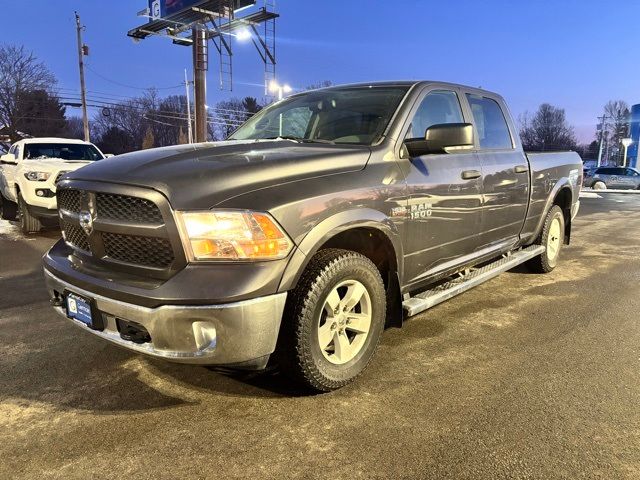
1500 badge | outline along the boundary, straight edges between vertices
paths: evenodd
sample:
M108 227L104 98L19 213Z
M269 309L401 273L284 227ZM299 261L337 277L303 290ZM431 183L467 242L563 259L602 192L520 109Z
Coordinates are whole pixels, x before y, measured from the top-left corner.
M413 220L414 219L424 219L432 216L432 204L428 203L421 203L419 204L412 204L409 208L402 206L398 207L394 207L391 211L391 216L396 217L407 217L407 212L409 213L408 217Z

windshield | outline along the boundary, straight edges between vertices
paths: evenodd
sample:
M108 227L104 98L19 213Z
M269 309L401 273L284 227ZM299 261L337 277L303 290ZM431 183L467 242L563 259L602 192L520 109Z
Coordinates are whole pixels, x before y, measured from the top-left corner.
M272 139L280 137L309 142L369 145L376 143L383 134L393 115L409 87L367 87L336 88L310 92L295 96L264 109L249 120L228 138L232 140L263 139Z
M72 143L68 144L58 143L32 143L24 145L24 159L42 159L53 158L74 161L94 161L103 159L104 157L95 146L84 144L76 144Z

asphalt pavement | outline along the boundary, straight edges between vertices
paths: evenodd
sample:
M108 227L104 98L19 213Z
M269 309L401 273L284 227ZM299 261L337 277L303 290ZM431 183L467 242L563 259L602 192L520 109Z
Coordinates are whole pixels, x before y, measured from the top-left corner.
M582 199L582 209L574 224L572 244L564 249L559 267L549 275L535 275L518 268L407 321L402 329L387 329L373 364L357 382L331 394L306 396L277 375L233 374L151 360L99 340L52 314L42 280L40 257L60 234L55 230L24 238L15 226L0 221L0 478L42 479L109 478L450 478L454 479L553 478L640 479L640 195L609 194Z

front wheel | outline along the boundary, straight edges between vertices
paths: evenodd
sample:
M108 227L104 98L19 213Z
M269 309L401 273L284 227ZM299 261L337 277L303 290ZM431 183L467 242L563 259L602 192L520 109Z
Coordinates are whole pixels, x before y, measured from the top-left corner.
M542 232L535 243L546 247L544 252L528 261L527 266L533 271L539 273L547 273L552 271L556 266L562 246L564 242L565 230L565 223L563 211L559 206L554 205L548 213L545 219Z
M593 186L593 189L596 190L605 190L607 189L607 185L604 182L600 181L596 181Z
M324 392L334 390L346 385L362 373L372 358L379 342L385 324L386 300L383 281L377 268L369 259L355 252L337 249L327 249L321 251L313 257L294 290L290 294L288 299L276 353L278 364L284 374L307 387Z
M22 231L26 234L31 233L36 233L40 231L42 227L40 220L29 212L27 205L21 195L19 195L18 200L18 215Z

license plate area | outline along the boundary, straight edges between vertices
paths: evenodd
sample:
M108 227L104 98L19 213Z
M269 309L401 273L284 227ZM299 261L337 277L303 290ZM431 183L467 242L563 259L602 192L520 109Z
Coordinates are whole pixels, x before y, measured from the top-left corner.
M68 291L64 291L64 305L67 317L80 322L95 330L103 330L104 328L101 314L95 305L95 301L93 299Z

